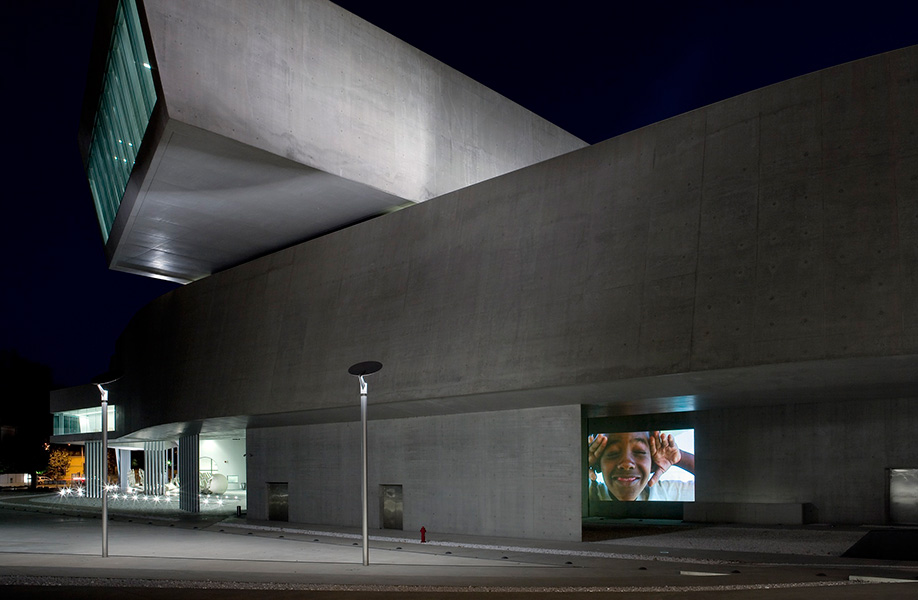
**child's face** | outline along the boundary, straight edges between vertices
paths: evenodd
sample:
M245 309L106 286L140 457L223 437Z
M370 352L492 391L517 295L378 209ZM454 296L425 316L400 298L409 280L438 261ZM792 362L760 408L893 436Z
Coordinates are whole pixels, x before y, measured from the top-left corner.
M606 436L608 440L603 454L600 459L600 466L607 489L617 499L621 501L632 501L636 499L647 485L652 471L652 462L649 441L647 432L634 432L610 434Z

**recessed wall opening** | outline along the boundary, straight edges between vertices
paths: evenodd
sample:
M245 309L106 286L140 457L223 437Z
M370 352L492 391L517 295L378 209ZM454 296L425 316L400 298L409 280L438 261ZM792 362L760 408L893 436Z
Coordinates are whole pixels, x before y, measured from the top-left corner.
M390 529L403 530L403 492L402 485L390 485L380 485L380 521L382 529Z
M887 469L888 479L888 509L889 521L894 524L918 524L918 469L892 469Z
M288 503L289 495L287 482L267 482L267 488L268 510L268 520L273 521L288 521Z

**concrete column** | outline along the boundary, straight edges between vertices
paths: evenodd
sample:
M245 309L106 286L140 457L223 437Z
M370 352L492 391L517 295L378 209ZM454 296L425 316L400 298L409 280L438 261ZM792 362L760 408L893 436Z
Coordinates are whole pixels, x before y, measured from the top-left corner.
M191 512L200 512L199 458L200 454L198 433L179 438L178 452L180 496L179 501L180 509Z
M87 441L85 445L85 492L87 497L94 498L101 498L102 494L104 458L102 454L102 445L101 441Z
M166 475L166 442L160 441L153 442L144 442L144 459L145 463L144 472L144 493L152 495L162 495L165 493Z
M129 476L131 469L131 449L118 449L116 452L117 462L119 477L119 487L122 492L128 491L130 484Z

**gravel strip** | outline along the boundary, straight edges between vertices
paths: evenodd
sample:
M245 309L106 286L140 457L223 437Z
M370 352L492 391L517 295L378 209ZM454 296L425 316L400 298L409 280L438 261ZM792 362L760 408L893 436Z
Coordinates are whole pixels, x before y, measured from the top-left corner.
M616 593L653 592L735 591L765 589L814 588L854 585L871 585L867 582L833 581L736 585L689 586L599 586L593 587L571 586L542 587L506 586L434 586L380 585L349 585L270 583L204 581L96 578L9 576L0 576L0 586L55 586L196 589L227 589L317 591L380 592L519 592L534 593L609 592Z

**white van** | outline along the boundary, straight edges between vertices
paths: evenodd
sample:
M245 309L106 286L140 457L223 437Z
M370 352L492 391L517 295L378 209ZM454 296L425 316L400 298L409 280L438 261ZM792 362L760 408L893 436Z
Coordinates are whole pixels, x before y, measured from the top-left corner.
M28 473L10 473L6 474L0 474L0 488L12 489L19 488L27 488L30 486L32 479L32 475Z

